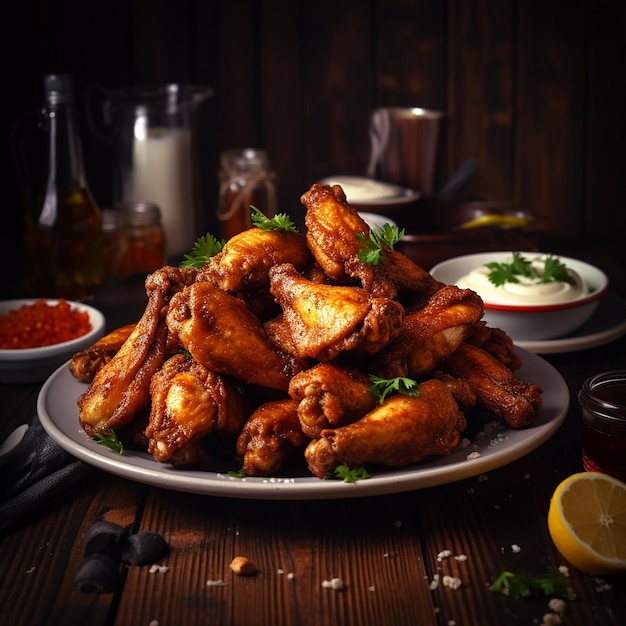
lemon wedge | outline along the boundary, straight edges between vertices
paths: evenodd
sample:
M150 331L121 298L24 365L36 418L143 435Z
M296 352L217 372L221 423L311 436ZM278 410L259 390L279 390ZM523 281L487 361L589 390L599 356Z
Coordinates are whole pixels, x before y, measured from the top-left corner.
M551 499L548 514L548 526L551 537L556 547L563 557L575 568L592 575L606 575L626 571L626 484L608 475L597 472L580 472L572 475L561 482L555 490Z
M516 228L525 226L529 224L530 220L527 218L517 216L492 214L485 214L483 215L465 222L458 227L463 230L473 228L491 226L496 226L507 229L508 228Z

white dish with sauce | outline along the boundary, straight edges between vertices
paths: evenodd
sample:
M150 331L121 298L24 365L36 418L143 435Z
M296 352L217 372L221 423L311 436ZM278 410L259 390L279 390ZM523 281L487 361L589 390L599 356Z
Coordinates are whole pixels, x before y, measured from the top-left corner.
M567 257L555 255L576 278L577 284L575 288L565 283L534 286L511 284L505 289L491 285L487 279L483 269L486 263L510 263L513 259L513 252L504 251L465 255L446 260L434 266L430 272L438 281L473 289L483 298L485 312L483 319L490 327L503 329L514 341L534 341L552 339L571 333L588 321L595 312L599 302L608 289L608 278L601 270L585 262ZM518 252L522 257L531 261L544 258L548 253L530 252Z
M91 328L86 334L64 342L40 347L16 349L0 349L0 383L9 384L34 383L42 382L63 363L72 357L75 353L85 349L93 344L105 334L105 318L99 310L83 303L68 300L71 309L88 313ZM34 299L17 299L0 301L0 315L4 315L13 310L18 310L24 305L31 305L37 301L44 300L51 306L58 304L59 300L53 299L36 298Z

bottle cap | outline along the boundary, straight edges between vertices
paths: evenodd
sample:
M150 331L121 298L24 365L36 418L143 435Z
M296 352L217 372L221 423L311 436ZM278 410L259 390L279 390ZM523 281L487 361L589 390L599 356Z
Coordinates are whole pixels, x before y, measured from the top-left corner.
M65 74L49 74L44 77L44 100L50 104L59 104L72 102L74 98L74 85L72 76Z

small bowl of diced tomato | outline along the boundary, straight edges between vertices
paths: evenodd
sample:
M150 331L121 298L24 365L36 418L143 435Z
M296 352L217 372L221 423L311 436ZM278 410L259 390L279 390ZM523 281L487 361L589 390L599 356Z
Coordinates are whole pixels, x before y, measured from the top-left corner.
M74 354L90 346L103 336L105 329L105 319L102 313L93 307L82 303L61 299L15 299L0 301L0 382L9 384L42 382L59 367L71 359Z

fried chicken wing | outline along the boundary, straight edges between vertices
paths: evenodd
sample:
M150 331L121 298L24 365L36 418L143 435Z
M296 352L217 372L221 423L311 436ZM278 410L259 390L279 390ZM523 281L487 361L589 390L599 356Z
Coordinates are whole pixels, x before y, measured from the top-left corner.
M323 361L330 361L343 351L352 350L367 353L376 353L398 336L404 309L398 302L385 298L372 297L367 291L358 287L319 284L309 281L299 274L292 265L284 264L271 268L270 273L270 291L282 308L283 314L279 319L265 323L265 327L272 341L282 349L300 358L313 358Z
M305 458L312 473L320 478L331 478L337 465L345 464L352 468L371 463L389 466L401 466L418 462L432 455L445 455L459 443L460 433L466 426L466 421L448 387L441 381L433 379L419 384L420 395L416 397L401 395L392 396L356 422L339 428L323 430L319 439L312 441L305 450Z
M123 429L148 404L150 380L165 358L167 334L164 316L171 295L195 280L196 271L167 266L147 276L145 283L148 301L142 317L114 357L97 373L87 390L78 398L79 422L87 434L91 436L98 432L107 432L113 429Z
M376 296L394 298L397 294L395 287L387 275L383 265L373 265L365 263L358 258L358 253L363 246L357 235L369 237L369 227L348 202L342 188L338 184L334 186L315 184L301 197L302 204L306 207L305 222L307 229L306 240L309 248L318 263L333 281L343 284L359 281L364 289Z
M297 360L271 345L261 322L247 307L244 302L208 282L196 282L172 298L166 318L168 329L178 337L179 342L198 361L208 369L218 373L227 374L246 382L276 390L286 391L291 377L303 368Z
M73 377L82 382L90 383L101 368L109 362L118 351L134 329L137 324L131 324L116 329L105 335L88 348L73 355L68 367Z
M473 330L474 324L483 316L483 304L481 299L474 291L453 286L444 286L431 297L423 308L405 315L398 338L379 354L374 365L376 371L383 377L407 376L415 378L429 374L467 338Z
M298 415L303 432L311 438L319 437L322 430L326 428L341 426L361 418L376 405L377 399L369 390L371 383L367 375L355 368L338 366L333 364L320 363L314 367L298 374L292 378L289 387L289 396L298 401Z
M266 403L260 406L250 417L244 426L237 441L237 458L240 465L245 474L251 476L270 476L276 474L294 451L301 451L310 440L301 430L297 412L298 404L297 400L285 399Z
M541 394L543 390L539 386L527 383L517 378L506 365L490 354L482 349L463 342L457 349L442 365L442 369L456 377L466 379L476 393L478 404L506 422L511 428L519 428L529 425L532 417L536 415L542 404Z
M300 270L312 262L312 256L306 245L305 236L299 233L287 231L268 231L254 227L233 236L225 245L221 252L214 256L198 276L198 280L212 282L222 289L231 293L256 291L267 286L269 269L275 264L290 263Z
M168 359L153 377L150 385L151 407L149 422L144 434L148 439L148 450L158 462L170 461L176 466L204 465L209 460L205 440L209 433L218 435L226 442L235 440L249 415L248 404L238 390L223 377L210 371L198 362L180 353Z

